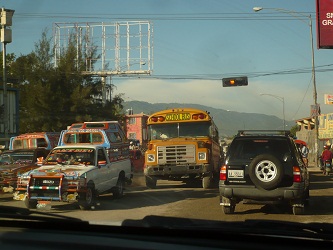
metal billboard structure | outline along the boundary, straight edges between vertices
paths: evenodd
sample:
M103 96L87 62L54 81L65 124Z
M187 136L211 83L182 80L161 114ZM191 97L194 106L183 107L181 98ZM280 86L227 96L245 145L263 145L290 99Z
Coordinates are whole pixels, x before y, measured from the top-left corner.
M147 21L122 21L124 22L100 23L54 23L53 28L54 50L54 66L57 67L63 51L67 50L71 43L75 45L77 55L76 60L77 66L80 58L84 58L85 69L82 74L101 77L103 85L103 93L102 100L105 104L107 91L106 84L106 77L110 77L110 83L113 76L126 75L130 76L143 74L148 75L152 74L153 66L153 26L151 22Z

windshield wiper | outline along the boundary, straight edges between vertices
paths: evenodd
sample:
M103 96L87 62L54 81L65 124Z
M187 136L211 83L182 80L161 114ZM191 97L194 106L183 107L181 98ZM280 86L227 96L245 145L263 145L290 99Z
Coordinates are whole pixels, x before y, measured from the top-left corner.
M195 219L158 216L157 216L147 216L140 220L124 220L121 226L131 226L175 229L208 230L225 230L229 232L244 233L272 235L295 236L301 236L333 240L333 224L327 223L319 223L315 222L311 223L304 223L283 221L267 220L249 220L232 222L228 221L219 221Z

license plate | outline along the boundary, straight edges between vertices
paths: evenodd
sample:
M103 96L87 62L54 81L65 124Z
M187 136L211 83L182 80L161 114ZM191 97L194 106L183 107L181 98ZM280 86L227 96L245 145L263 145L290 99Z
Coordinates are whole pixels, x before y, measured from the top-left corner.
M243 178L244 176L244 171L242 170L228 170L228 177L231 178Z
M51 202L49 201L38 201L36 208L39 209L47 210L51 209Z

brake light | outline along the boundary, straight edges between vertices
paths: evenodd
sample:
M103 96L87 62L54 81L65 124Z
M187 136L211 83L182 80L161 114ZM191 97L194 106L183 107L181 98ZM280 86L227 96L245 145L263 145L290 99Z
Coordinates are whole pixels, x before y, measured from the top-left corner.
M227 179L227 175L226 172L227 174L227 169L226 165L225 165L221 167L220 172L220 180L226 180Z
M293 182L301 182L302 180L301 175L301 171L300 167L296 166L293 166Z

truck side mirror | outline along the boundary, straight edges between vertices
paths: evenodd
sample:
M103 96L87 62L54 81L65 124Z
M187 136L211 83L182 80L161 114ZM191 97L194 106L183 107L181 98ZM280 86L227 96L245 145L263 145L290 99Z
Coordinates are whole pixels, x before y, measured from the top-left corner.
M35 163L39 166L43 165L44 157L38 157L37 159L37 163Z
M105 165L106 165L107 162L104 160L100 161L98 161L98 167Z

